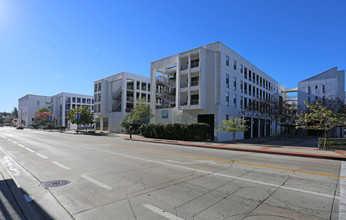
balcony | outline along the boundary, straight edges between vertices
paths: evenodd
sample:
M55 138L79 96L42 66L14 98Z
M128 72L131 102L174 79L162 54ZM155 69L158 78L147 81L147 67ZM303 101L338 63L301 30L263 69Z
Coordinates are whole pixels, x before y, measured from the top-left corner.
M195 59L197 60L191 60L191 68L199 67L199 59Z
M199 103L199 99L191 99L191 103L190 101L191 105L198 105Z

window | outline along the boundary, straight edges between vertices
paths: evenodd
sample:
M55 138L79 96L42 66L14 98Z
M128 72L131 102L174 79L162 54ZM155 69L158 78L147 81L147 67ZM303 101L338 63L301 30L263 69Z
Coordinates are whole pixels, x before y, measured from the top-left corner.
M236 94L234 94L233 97L233 102L235 109L236 107Z
M87 104L91 104L91 100L89 99L87 99Z
M247 83L245 81L244 86L244 93L247 94Z
M255 73L253 71L252 75L253 73L253 81L255 84Z
M247 98L245 96L244 101L244 109L247 109Z
M262 77L260 77L260 85L262 88Z
M37 105L40 105L40 101L37 101Z
M137 86L136 87L138 91L140 88L140 83L141 82L137 81Z
M240 68L240 73L243 73L243 65L241 63Z
M233 86L235 92L236 90L236 77L234 77Z
M271 91L271 84L270 81L268 87L269 91Z
M101 91L101 83L99 83L98 86L98 91Z
M256 76L256 82L258 86L259 84L259 75Z
M146 83L144 82L142 82L142 88L140 88L144 91L146 91L147 87L146 89Z
M148 83L148 91L150 91L150 83Z
M308 97L308 103L310 103L311 99L310 101L310 97Z
M241 95L240 100L240 108L243 109L243 97Z
M237 63L235 59L234 61L234 65L233 63L234 70L236 70Z
M308 92L309 96L311 92L311 89L309 85L308 87Z
M253 87L253 97L255 97L255 93L256 89L254 85Z
M316 84L315 89L315 94L319 93L318 92L318 86Z
M249 94L251 97L252 93L251 95L252 89L252 87L250 83L249 85Z
M243 83L242 79L240 85L241 93L243 93Z
M72 100L72 102L76 102L76 97L73 97Z
M257 96L255 97L259 98L259 88L255 89L257 90Z
M229 88L229 74L226 74L226 88Z
M229 106L229 92L226 92L226 98L225 102L226 100L225 105L228 106Z
M250 82L252 78L251 73L252 73L250 69L249 72L249 80Z
M81 103L81 98L77 98L77 103ZM99 93L99 101L101 101L101 96L100 98L101 95Z
M86 103L86 99L84 97L82 100L82 103Z
M192 77L191 80L191 86L198 86L199 84L199 76L195 76L197 77Z
M247 68L245 66L244 71L244 78L247 79Z
M229 56L226 56L226 65L229 66Z
M229 120L229 116L230 115L226 114L225 120Z
M325 84L324 86L323 84L322 89L323 94L325 94Z

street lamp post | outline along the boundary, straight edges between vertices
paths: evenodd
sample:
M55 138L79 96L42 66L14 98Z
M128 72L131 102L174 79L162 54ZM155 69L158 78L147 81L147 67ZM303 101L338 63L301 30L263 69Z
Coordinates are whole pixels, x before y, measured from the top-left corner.
M132 111L134 106L133 105L134 105L134 101L133 97L130 97L131 104L132 104L132 108L130 113L130 117L129 121L130 125L130 139L132 139L132 129L133 121L132 117L133 111Z

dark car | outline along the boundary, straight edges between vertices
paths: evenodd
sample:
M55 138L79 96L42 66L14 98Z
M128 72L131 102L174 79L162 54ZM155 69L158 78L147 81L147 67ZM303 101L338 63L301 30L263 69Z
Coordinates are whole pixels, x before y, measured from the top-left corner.
M25 128L22 126L17 126L17 129L19 129L23 130Z

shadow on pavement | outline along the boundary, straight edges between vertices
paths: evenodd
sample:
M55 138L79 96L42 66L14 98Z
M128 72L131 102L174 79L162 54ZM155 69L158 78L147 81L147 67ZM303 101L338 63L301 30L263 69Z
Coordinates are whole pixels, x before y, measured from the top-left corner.
M0 191L1 189L0 198L0 219L45 219L52 220L53 218L33 200L29 197L24 197L28 194L22 189L17 187L16 183L11 179L7 179L5 180L0 180Z

